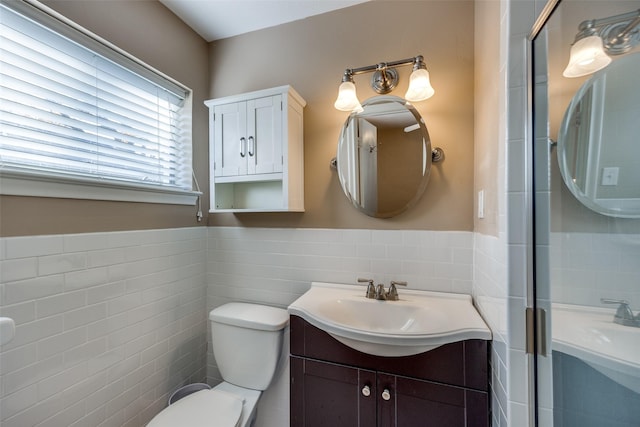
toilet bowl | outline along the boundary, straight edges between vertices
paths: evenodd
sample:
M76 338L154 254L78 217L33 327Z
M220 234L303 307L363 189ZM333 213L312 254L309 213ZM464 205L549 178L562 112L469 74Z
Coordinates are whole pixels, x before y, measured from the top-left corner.
M250 427L256 416L256 407L262 391L266 390L274 376L281 352L284 330L289 320L288 312L283 309L254 304L240 303L229 303L210 311L212 344L217 365L224 381L212 389L195 392L179 400L156 415L147 426L152 427Z
M257 403L262 391L246 389L224 382L210 390L202 390L189 395L169 406L159 413L147 426L152 427L250 427L255 419Z

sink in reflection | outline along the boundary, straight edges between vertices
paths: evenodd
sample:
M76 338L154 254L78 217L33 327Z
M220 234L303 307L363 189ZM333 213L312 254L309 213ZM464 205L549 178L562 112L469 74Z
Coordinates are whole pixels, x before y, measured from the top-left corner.
M613 322L614 310L595 307L559 304L554 303L552 307L552 349L581 359L595 369L622 385L640 394L640 328L618 325Z
M401 289L399 301L379 301L365 298L365 287L361 286L321 283L314 282L309 290L288 307L290 314L299 316L311 324L323 330L344 344L359 351L370 354L389 357L413 355L428 351L445 344L470 339L491 340L491 333L473 305L469 295Z

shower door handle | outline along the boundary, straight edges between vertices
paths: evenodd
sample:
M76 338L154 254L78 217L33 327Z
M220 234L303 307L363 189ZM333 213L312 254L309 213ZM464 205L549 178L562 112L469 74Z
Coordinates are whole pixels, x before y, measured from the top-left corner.
M537 307L535 310L531 307L527 307L525 312L526 320L526 353L531 354L535 352L540 355L547 357L548 355L547 332L546 310Z

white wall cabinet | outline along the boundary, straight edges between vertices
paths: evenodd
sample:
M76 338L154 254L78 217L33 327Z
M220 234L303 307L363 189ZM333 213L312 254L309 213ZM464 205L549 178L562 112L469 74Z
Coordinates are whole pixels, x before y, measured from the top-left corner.
M205 101L205 105L209 108L211 212L247 212L304 211L303 109L307 102L289 85L264 90Z

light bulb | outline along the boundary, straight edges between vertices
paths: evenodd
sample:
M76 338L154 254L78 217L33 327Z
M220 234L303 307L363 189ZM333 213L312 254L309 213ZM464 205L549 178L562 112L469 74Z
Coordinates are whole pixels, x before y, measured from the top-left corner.
M570 78L579 77L593 73L607 66L612 60L605 52L603 48L603 43L601 37L597 35L593 35L581 39L575 42L571 48L570 53L570 59L566 68L563 72L563 76Z
M334 104L335 108L341 111L361 111L362 107L357 97L356 92L356 88L354 83L349 81L340 83L338 96Z
M425 100L434 95L435 91L431 85L430 80L429 73L425 68L420 68L414 71L413 71L410 77L409 87L405 95L405 99L409 101L416 102Z

